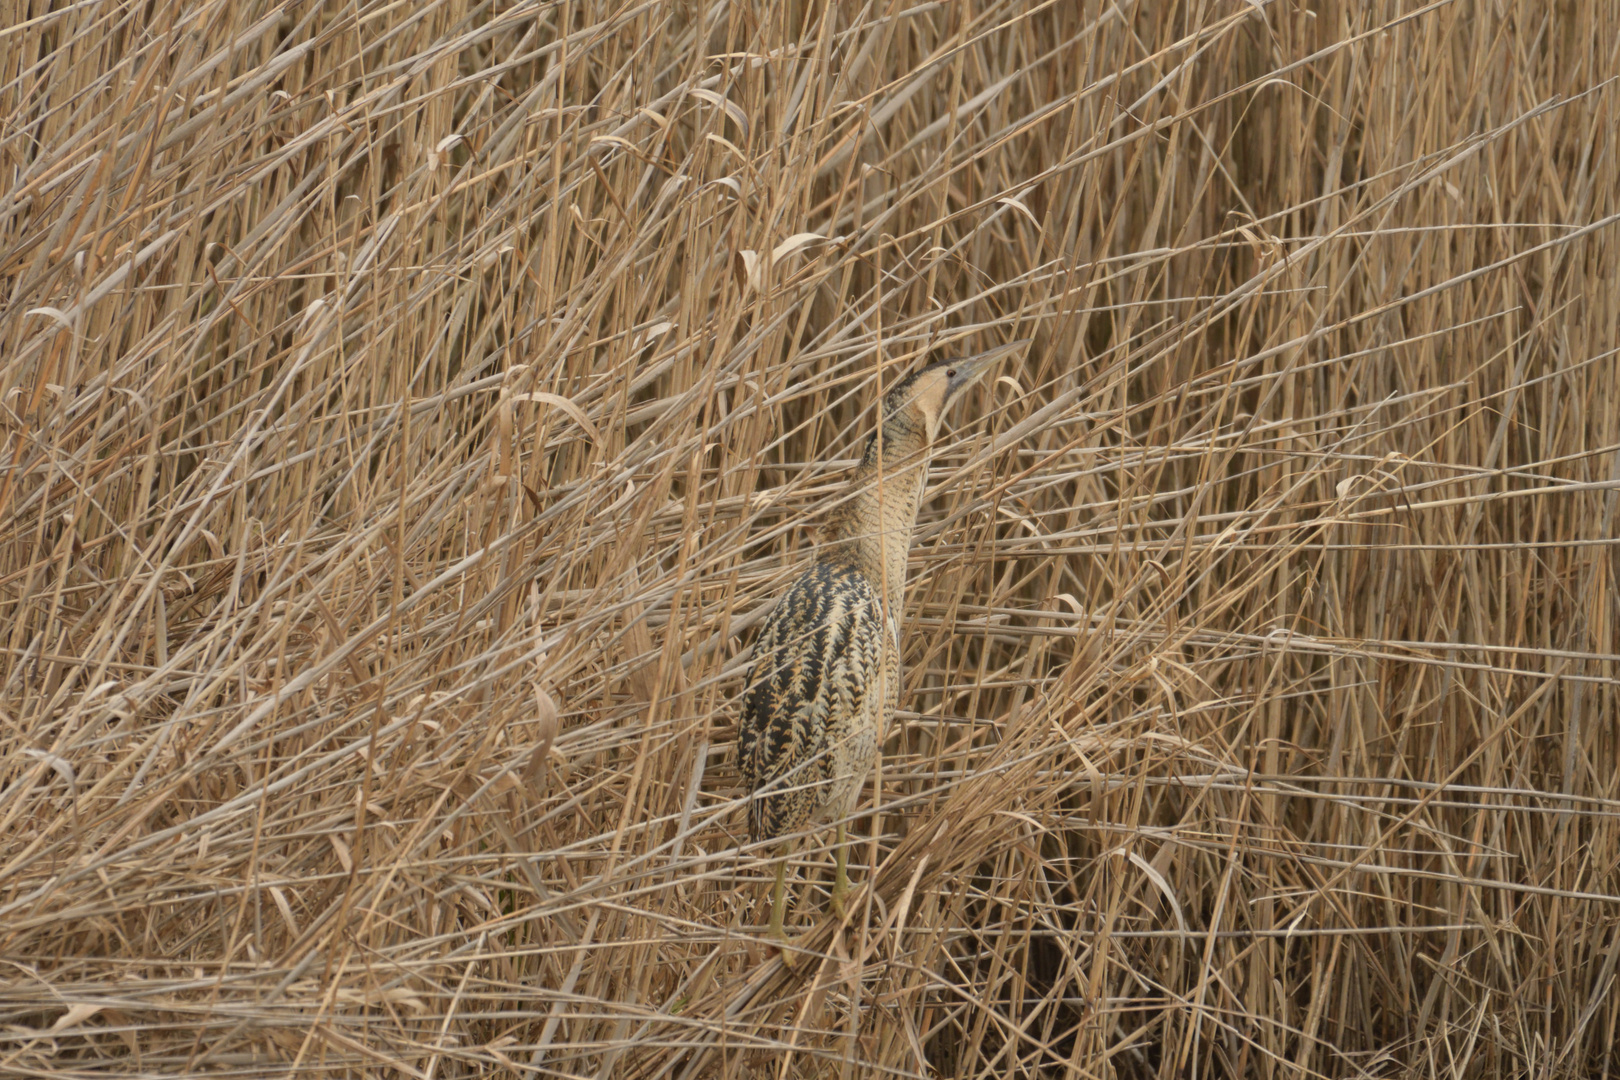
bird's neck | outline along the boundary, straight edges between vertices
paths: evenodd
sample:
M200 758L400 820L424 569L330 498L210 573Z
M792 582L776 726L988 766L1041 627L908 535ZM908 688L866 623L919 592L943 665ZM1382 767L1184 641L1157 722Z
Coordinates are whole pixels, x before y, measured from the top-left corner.
M883 424L880 438L875 434L851 479L848 491L831 516L820 561L854 566L882 593L889 616L897 621L903 596L906 565L915 519L927 477L930 445L925 419L907 410L891 415Z

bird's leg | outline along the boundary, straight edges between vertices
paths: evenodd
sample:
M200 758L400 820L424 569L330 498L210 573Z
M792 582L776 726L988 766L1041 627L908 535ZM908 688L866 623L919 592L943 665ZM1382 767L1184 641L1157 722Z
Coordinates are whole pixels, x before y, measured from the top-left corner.
M841 821L836 825L835 850L835 878L831 896L831 908L837 918L841 921L846 917L845 898L848 892L847 859L847 843L846 824Z
M772 903L772 910L769 934L778 944L783 963L790 968L794 966L795 961L789 946L790 941L783 927L784 911L786 906L785 887L785 876L788 858L791 852L791 844L783 844L778 849L778 853L781 857L776 866Z

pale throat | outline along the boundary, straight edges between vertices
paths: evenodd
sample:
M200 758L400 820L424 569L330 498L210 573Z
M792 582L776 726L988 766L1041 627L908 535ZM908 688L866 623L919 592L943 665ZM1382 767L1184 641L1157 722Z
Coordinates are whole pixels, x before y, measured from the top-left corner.
M896 416L885 423L880 455L874 454L858 468L851 480L847 501L835 511L829 523L829 542L821 559L850 564L860 571L883 596L886 612L898 632L908 557L915 521L927 479L932 417L913 419Z

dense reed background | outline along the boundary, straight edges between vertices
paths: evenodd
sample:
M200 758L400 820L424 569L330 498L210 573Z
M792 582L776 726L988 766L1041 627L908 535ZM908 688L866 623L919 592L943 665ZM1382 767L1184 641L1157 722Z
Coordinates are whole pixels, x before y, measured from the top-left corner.
M1609 0L947 0L52 3L8 0L0 36L0 686L0 1073L33 1076L1085 1077L1612 1076L1620 1005L1620 820L1616 502L1620 495L1620 186L1616 161L1620 12ZM790 972L757 940L768 913L769 852L748 848L731 739L753 626L806 559L885 386L914 364L1033 337L974 393L938 456L911 566L902 711L855 835L856 916L843 928L820 919L831 862L822 833L793 864L805 946L826 956Z

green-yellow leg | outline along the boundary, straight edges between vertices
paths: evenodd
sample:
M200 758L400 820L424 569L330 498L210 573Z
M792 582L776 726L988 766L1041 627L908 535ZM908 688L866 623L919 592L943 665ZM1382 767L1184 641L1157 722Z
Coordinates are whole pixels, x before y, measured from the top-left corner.
M785 844L778 848L779 860L776 864L772 903L772 910L769 934L778 943L783 961L790 968L794 966L795 960L789 946L790 941L783 927L784 913L786 906L785 879L788 857L791 852L791 845Z
M836 827L835 850L835 879L831 895L831 908L837 918L841 921L846 917L845 899L848 891L846 825L841 821Z

